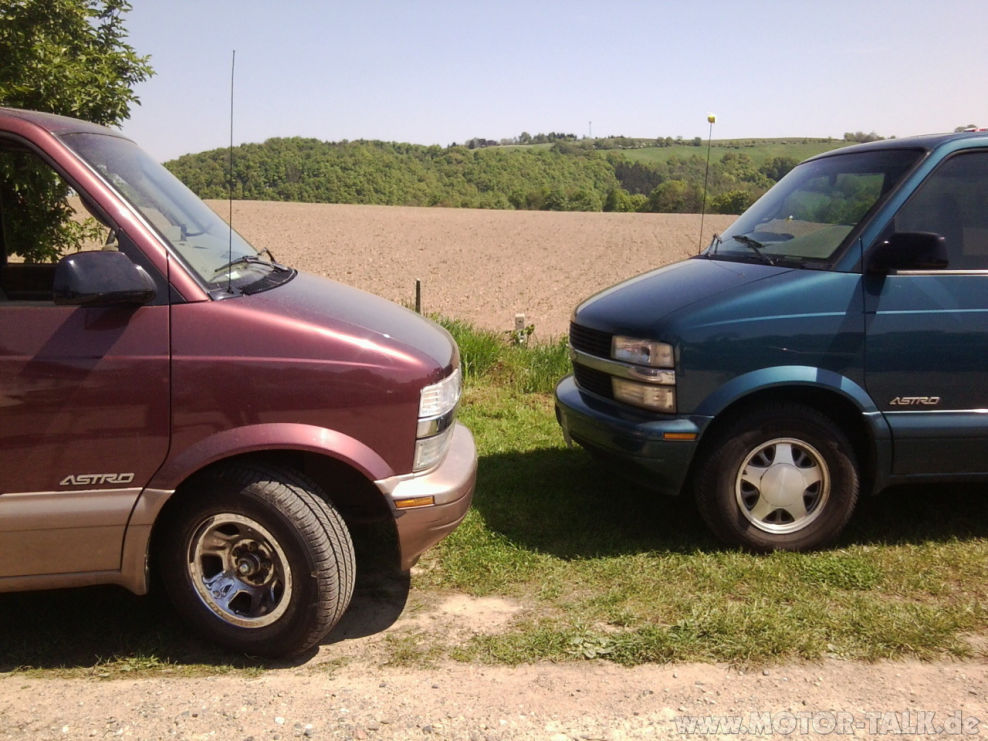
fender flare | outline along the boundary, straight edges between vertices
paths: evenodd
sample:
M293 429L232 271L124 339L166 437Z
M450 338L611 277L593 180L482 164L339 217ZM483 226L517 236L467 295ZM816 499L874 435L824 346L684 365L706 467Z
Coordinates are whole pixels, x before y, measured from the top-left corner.
M762 368L735 377L719 387L699 404L694 413L698 415L714 417L726 408L748 395L773 388L799 386L817 388L833 392L846 399L856 406L863 415L880 413L868 393L858 384L848 377L835 372L813 367L792 365Z
M891 469L893 450L892 434L886 419L865 389L851 378L836 372L809 366L792 365L763 368L734 377L703 400L697 407L695 415L711 420L732 405L755 393L784 388L803 388L827 391L847 401L860 412L863 423L874 443L875 482L872 491L882 489Z
M309 452L333 458L349 465L373 482L396 474L391 466L375 451L363 443L343 433L315 426L290 423L267 423L228 429L201 439L177 453L173 450L146 486L151 489L174 490L194 473L217 461L249 453L284 450Z

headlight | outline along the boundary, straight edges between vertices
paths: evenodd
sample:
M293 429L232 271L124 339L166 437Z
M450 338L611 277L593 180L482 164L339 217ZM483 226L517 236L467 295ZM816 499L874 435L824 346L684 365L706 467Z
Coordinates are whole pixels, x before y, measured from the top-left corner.
M612 347L611 356L616 360L647 366L665 368L675 368L674 354L672 345L660 342L620 336L614 336L612 340Z
M676 379L674 349L672 345L663 342L615 335L612 339L611 355L613 360L628 364L620 374L615 374L611 380L614 399L636 406L664 413L676 413Z
M445 455L449 445L455 420L455 412L461 393L461 373L457 367L448 377L437 383L427 386L421 390L413 468L416 472L428 469L439 463Z
M424 387L420 393L419 419L441 416L456 407L461 393L461 374L458 367L448 377L437 383Z
M675 387L636 382L615 377L612 378L614 398L619 401L652 410L670 414L675 412Z
M431 468L443 459L450 443L454 427L451 425L440 433L430 437L418 439L416 442L413 466L413 471L421 471Z

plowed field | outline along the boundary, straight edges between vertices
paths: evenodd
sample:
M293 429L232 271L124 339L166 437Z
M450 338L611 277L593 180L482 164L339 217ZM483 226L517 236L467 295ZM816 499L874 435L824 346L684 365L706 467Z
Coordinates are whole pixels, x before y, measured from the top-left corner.
M706 215L701 240L699 215L547 212L369 206L238 201L233 204L233 226L257 248L268 248L280 262L346 283L410 306L414 303L416 278L422 282L422 311L467 320L480 327L498 330L512 329L515 315L523 313L540 338L549 339L566 333L569 316L576 303L615 282L691 255L734 220L734 216ZM225 201L210 203L226 219L230 207Z

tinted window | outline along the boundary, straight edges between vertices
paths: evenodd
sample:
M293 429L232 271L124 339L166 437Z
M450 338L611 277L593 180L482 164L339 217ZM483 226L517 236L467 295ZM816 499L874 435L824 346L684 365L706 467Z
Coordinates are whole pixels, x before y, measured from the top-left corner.
M977 152L957 155L943 163L928 177L895 217L894 228L896 232L932 232L944 236L948 255L948 269L961 270L988 269L988 153Z
M116 137L90 134L71 134L63 137L63 141L85 159L126 199L136 208L208 287L222 292L231 288L245 290L252 286L270 285L267 281L273 272L288 275L293 273L258 258L258 252L166 169L131 142Z

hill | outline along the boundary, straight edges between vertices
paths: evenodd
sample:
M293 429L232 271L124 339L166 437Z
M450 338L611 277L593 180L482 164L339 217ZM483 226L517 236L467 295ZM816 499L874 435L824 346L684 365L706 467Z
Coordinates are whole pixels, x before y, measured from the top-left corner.
M244 144L234 149L232 183L228 172L230 152L224 148L184 156L164 164L201 197L258 200L374 205L432 206L567 211L669 212L694 213L703 210L721 213L739 213L803 158L847 144L833 139L719 140L712 145L708 172L706 145L698 140L608 138L575 140L572 136L545 143L505 146L475 138L466 145L444 147L375 141L326 142L310 138L272 138L260 144Z

